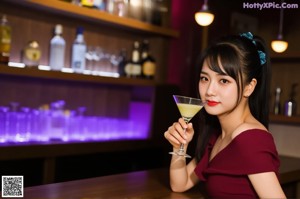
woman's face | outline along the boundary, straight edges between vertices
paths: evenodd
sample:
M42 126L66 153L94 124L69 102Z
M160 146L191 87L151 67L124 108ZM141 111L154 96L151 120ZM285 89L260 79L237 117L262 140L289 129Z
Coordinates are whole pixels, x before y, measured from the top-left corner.
M236 81L231 77L227 75L220 74L213 71L208 67L207 61L204 61L201 73L200 72L199 90L201 99L207 101L205 108L206 112L212 115L216 115L218 116L231 111L235 108L238 98L238 89Z

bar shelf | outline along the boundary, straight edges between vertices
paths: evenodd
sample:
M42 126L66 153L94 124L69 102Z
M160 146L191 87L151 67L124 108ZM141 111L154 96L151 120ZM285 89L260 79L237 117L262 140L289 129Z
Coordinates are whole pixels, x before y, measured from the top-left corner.
M28 68L24 68L10 67L6 65L1 65L0 63L0 75L11 76L25 77L29 78L50 79L54 80L73 81L85 83L106 84L114 85L127 86L155 86L156 84L154 80L142 79L138 79L123 77L114 78L114 77L97 76L81 74L71 73L66 73L58 71L48 71L36 69Z
M270 117L270 123L277 123L281 124L294 125L300 125L300 117L298 116L294 116L290 117L282 115L277 115L271 114Z
M134 19L123 17L116 16L112 14L108 13L104 11L90 9L88 8L82 7L69 3L57 0L42 0L44 1L36 0L12 0L8 2L21 5L36 9L43 10L47 12L59 14L65 16L87 20L91 22L95 22L101 24L114 27L126 29L133 31L137 31L162 36L173 38L177 38L179 35L179 31L169 28L154 25L147 23Z

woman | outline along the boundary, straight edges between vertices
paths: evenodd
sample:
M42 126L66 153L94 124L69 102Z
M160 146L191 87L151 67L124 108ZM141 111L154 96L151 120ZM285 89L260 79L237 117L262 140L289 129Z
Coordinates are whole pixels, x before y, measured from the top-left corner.
M279 160L272 135L268 131L269 71L269 63L263 41L249 32L239 35L226 37L213 44L203 53L200 65L200 77L198 87L201 99L207 102L200 112L200 129L197 144L195 157L189 162L182 156L172 155L170 167L170 184L173 191L178 192L184 192L200 181L203 181L209 198L286 198L278 179ZM187 124L180 118L165 132L164 137L172 144L174 152L179 149L180 143L184 143L186 149L194 134L194 130L191 123Z

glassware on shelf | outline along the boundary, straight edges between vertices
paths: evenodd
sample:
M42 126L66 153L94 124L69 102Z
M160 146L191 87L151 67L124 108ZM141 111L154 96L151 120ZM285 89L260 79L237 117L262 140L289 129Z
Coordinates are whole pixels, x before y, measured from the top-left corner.
M119 76L123 77L124 76L126 75L125 71L125 67L128 61L127 54L127 50L124 48L120 50L118 58L118 72Z
M104 55L103 56L103 51L101 47L97 46L95 46L93 51L92 54L92 56L93 70L92 74L97 75L99 75L100 65L100 63L99 63L102 58Z
M51 128L51 114L49 104L44 104L40 106L38 110L39 114L39 119L35 122L40 122L41 124L40 128L41 128L40 134L39 137L42 141L48 141L50 136Z
M3 106L1 106L0 109L0 143L6 142L7 141L8 125L7 114L9 110L9 107Z
M16 121L19 125L19 130L16 132L18 132L16 135L16 141L19 142L25 142L30 140L31 132L31 112L30 108L26 107L21 107L20 111L17 114L17 121Z
M11 102L9 107L0 106L0 143L17 143L26 142L30 143L58 141L70 142L74 141L78 142L91 141L108 141L132 139L147 139L149 136L149 129L151 106L147 103L142 103L143 105L131 105L130 112L128 118L123 118L103 116L89 116L85 115L86 107L81 106L74 110L65 109L65 100L53 101L50 106L47 104L42 105L37 109L26 107L19 108L19 103L15 102ZM142 115L133 114L137 110L143 110Z
M51 134L49 134L49 138L53 140L61 140L62 137L64 133L64 124L65 126L64 119L64 111L65 101L61 100L50 103L52 104L51 105L50 109L51 123Z
M85 56L86 62L86 68L89 72L87 73L91 74L93 70L93 59L94 47L92 46L88 46L87 49Z
M128 10L129 14L128 13L129 17L142 21L143 19L143 1L141 0L130 0L129 2L129 6Z
M31 115L30 120L29 122L31 127L30 136L30 141L44 141L43 137L43 133L42 128L43 124L41 119L41 115L40 111L36 109L32 109L31 111Z
M10 109L7 114L7 141L10 142L15 142L16 140L17 135L19 132L19 125L18 114L18 109L19 103L17 102L10 102Z
M129 0L108 0L107 5L106 11L110 13L121 17L125 17L128 16L128 8Z
M75 125L78 125L78 123L73 122L73 119L75 115L75 111L71 110L65 110L64 112L65 122L64 131L62 139L64 141L68 141L72 140L74 132L75 132L74 129Z
M169 25L169 18L171 18L167 15L169 15L168 5L168 1L164 0L152 0L152 8L151 23L158 26L164 26L164 27Z
M78 126L78 139L82 141L86 140L88 136L87 137L87 132L85 119L84 115L86 111L86 107L81 106L83 107L78 107L77 110L77 121L79 125Z

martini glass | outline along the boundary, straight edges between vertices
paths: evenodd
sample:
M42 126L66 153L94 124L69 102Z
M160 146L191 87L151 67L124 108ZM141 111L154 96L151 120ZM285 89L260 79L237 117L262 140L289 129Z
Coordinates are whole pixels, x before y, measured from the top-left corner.
M175 101L181 115L185 122L188 123L203 107L205 103L205 102L200 99L183 96L175 95L173 95L173 97ZM182 142L178 151L174 152L169 152L169 154L174 154L179 156L183 156L189 158L191 158L191 156L185 153L184 149L184 145ZM184 134L186 131L186 129L184 129Z

